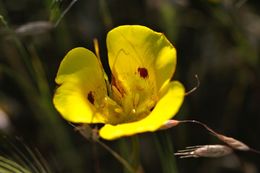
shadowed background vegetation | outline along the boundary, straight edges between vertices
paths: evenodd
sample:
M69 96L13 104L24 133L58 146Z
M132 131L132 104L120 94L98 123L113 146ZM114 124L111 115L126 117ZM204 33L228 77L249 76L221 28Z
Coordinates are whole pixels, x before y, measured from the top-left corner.
M105 67L108 72L107 56L105 40L107 32L114 27L125 24L138 24L147 26L157 31L163 32L176 48L178 53L178 63L174 79L181 81L188 91L196 85L195 73L199 76L200 86L197 90L187 97L180 111L174 118L179 120L186 119L195 119L203 122L219 132L236 138L246 143L253 148L260 149L260 68L260 10L259 1L255 0L164 0L85 0L72 1L54 0L37 1L33 0L0 0L0 132L1 136L0 155L18 162L27 158L24 164L32 168L38 160L45 159L52 172L73 173L98 173L127 172L117 160L107 151L96 143L85 140L73 127L60 117L52 105L52 98L55 88L54 79L60 62L64 56L70 49L80 46L93 50L93 39L98 38L100 45L100 52ZM125 138L114 141L103 141L131 163L148 173L158 172L169 173L255 173L260 172L260 155L240 152L222 158L214 159L203 158L197 159L178 159L174 157L173 153L188 146L206 144L215 144L220 142L197 125L186 124L172 129ZM35 159L23 144L27 145L33 153L42 153ZM63 14L65 14L61 21L57 23ZM18 136L21 140L15 140Z

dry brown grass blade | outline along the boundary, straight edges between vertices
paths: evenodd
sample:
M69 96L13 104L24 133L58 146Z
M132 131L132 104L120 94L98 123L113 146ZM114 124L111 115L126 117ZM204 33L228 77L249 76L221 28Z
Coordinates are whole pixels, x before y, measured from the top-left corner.
M196 146L186 147L187 148L183 150L179 150L173 155L178 156L181 158L187 158L194 157L192 158L205 157L211 157L213 158L225 156L230 154L233 152L232 148L229 147L225 145L200 145Z
M257 150L249 147L249 146L242 142L232 137L229 137L219 133L215 131L209 127L205 124L199 121L193 120L179 120L181 121L175 120L168 120L161 128L161 129L165 129L177 126L178 125L184 123L194 123L199 125L206 129L208 131L215 136L220 140L226 144L231 148L235 150L246 151L250 151L255 153L260 154L260 151Z

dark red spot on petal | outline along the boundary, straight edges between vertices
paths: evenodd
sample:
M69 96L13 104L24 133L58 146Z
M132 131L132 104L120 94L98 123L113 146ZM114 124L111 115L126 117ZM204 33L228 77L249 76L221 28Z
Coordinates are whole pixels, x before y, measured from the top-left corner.
M140 66L138 69L139 75L143 78L147 78L148 76L148 70L146 68L142 68Z
M87 96L88 101L92 104L94 104L94 97L92 91L90 91Z

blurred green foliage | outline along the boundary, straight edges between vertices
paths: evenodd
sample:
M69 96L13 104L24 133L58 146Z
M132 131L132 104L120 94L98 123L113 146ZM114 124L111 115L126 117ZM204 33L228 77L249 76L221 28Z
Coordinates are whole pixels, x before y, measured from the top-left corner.
M22 137L28 146L37 147L54 172L70 173L101 172L123 172L123 168L109 153L94 142L87 142L66 122L60 117L53 107L52 102L52 96L55 89L54 79L60 62L64 55L72 48L81 46L94 50L92 41L95 37L99 40L102 60L108 70L105 42L106 34L113 27L125 24L140 24L164 33L177 48L178 56L177 71L174 78L181 81L188 90L196 85L195 74L199 76L201 85L197 91L186 97L185 102L176 119L194 119L202 121L222 133L232 136L245 142L252 147L260 149L260 142L258 138L260 134L260 69L260 62L259 58L260 50L260 3L256 0L247 1L243 0L147 0L98 0L76 1L54 0L37 1L29 0L0 0L0 127L2 136ZM149 133L138 136L138 140L123 139L106 143L127 158L129 162L145 172L161 172L168 173L172 172L229 173L252 173L260 171L260 156L252 153L238 153L224 158L214 159L194 159L180 160L174 158L173 153L176 149L180 149L190 145L209 144L219 142L198 126L187 125L159 132L153 135ZM136 158L128 157L132 152L136 152ZM56 23L63 14L62 22ZM6 150L2 150L2 155L8 154Z

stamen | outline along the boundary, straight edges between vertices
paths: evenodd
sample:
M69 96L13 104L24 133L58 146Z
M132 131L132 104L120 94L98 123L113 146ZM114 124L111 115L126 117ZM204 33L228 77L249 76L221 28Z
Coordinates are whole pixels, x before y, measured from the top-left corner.
M120 97L121 98L124 96L125 92L124 87L123 87L121 82L119 80L115 80L117 79L112 75L112 82L111 80L112 91L116 92L116 95Z
M132 113L135 114L136 113L136 109L132 109Z
M120 114L121 113L124 111L120 108L115 108L114 110L115 112Z
M133 106L136 107L137 106L139 102L140 96L137 92L135 95L134 93L134 97Z

